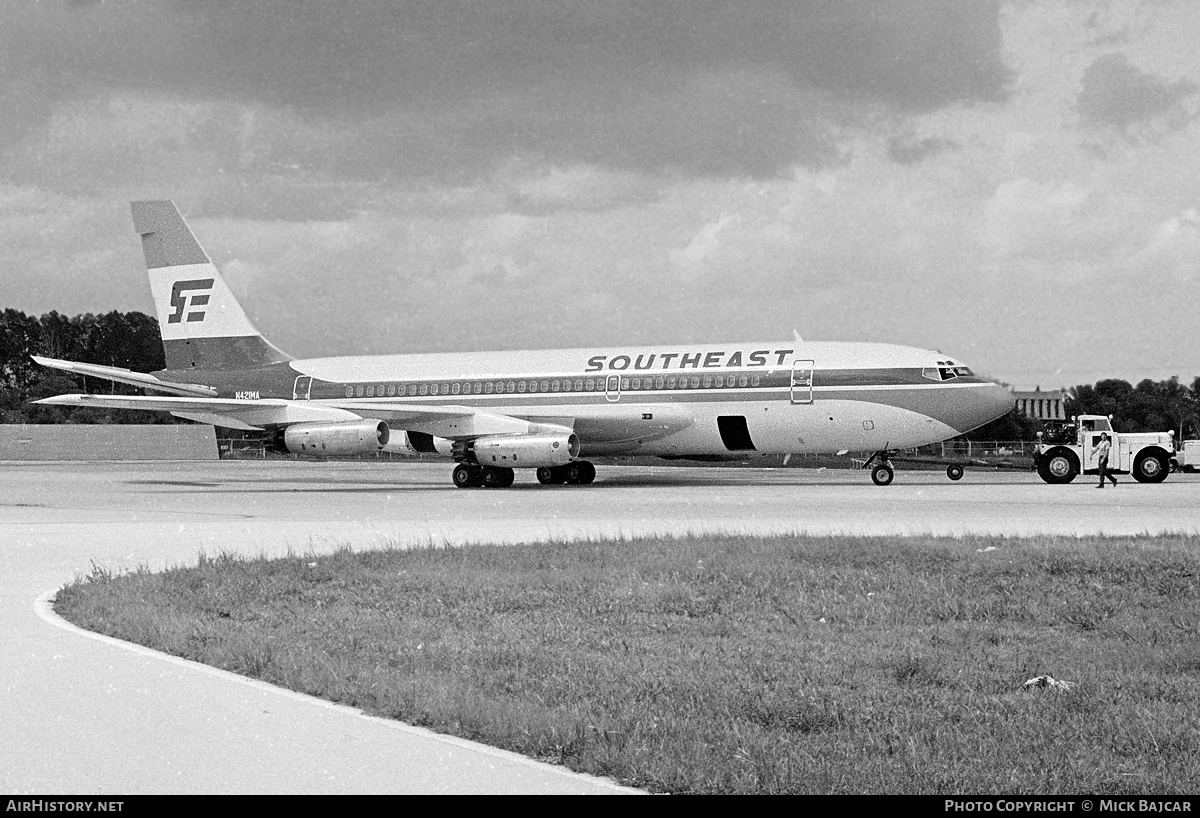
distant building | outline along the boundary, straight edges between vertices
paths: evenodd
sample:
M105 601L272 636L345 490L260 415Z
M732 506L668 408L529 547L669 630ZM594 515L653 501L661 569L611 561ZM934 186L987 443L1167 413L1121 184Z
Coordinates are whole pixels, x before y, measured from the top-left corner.
M1066 421L1066 416L1064 406L1064 393L1060 390L1042 392L1039 387L1033 391L1013 391L1017 410L1028 417L1040 420L1051 420Z

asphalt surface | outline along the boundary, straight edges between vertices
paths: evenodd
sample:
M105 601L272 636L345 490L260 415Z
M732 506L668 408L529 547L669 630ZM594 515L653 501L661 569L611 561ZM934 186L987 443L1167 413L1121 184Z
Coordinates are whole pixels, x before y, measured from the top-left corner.
M706 532L889 535L994 533L1003 535L1200 533L1200 475L1171 475L1163 485L1140 485L1126 478L1115 488L1097 491L1090 477L1065 486L1046 486L1031 473L970 472L958 483L939 472L898 471L891 487L875 487L865 472L751 468L601 467L595 485L544 487L523 472L512 489L454 489L446 464L221 461L205 463L0 463L0 669L4 741L0 742L0 790L10 793L104 794L175 793L621 793L612 782L583 776L488 747L361 715L355 711L70 628L53 615L49 601L57 589L95 564L114 570L196 563L197 553L321 553L346 544L362 549L388 545L487 543Z

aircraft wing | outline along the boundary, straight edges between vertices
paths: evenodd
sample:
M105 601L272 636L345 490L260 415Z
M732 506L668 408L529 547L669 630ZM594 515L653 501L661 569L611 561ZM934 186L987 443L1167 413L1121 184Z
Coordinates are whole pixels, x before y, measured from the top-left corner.
M216 388L197 384L189 384L163 381L150 374L141 373L122 368L62 360L38 356L31 356L34 361L43 367L111 380L165 393L184 396L214 397L218 393Z
M551 426L574 430L586 443L617 444L660 438L691 425L694 420L686 410L668 405L604 405L577 409L569 415L535 414L520 417L461 406L407 404L402 402L376 402L270 399L249 400L229 398L162 396L130 396L87 394L69 394L33 401L45 405L166 411L183 418L229 428L252 430L304 422L339 422L370 418L385 420L395 428L450 439L467 439L488 435L527 435Z
M487 412L463 406L437 406L415 405L402 402L382 402L367 404L349 401L321 401L322 404L385 420L395 428L452 439L462 439L495 434L529 434L539 426L554 426L573 430L585 442L596 444L616 444L658 439L690 426L694 421L690 412L680 407L669 405L627 404L623 406L610 404L575 409L569 414L553 414L550 407L530 407L529 413L518 416Z

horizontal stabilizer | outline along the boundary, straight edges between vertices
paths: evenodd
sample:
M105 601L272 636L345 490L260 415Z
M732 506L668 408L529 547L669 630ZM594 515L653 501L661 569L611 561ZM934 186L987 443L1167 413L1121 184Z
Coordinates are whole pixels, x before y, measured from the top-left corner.
M68 394L32 401L36 404L92 408L167 411L177 416L195 419L200 416L206 418L203 422L230 428L257 429L303 422L341 422L361 419L361 414L311 402L280 399L250 400L226 398L207 398Z
M44 367L119 382L169 394L184 396L214 397L219 393L216 388L199 384L180 383L161 380L150 374L141 373L122 368L55 359L38 356L31 356L34 361Z

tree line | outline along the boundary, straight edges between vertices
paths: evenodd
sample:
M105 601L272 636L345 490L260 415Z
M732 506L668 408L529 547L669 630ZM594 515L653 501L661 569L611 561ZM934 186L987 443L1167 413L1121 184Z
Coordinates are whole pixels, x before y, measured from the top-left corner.
M43 368L30 359L32 355L125 368L139 372L148 372L165 369L165 361L157 319L139 312L112 312L96 315L90 313L69 317L54 311L35 317L13 309L5 309L0 316L0 423L167 423L180 422L167 414L111 409L90 409L32 405L30 401L67 393L142 394L134 387Z
M157 319L139 312L90 314L67 317L54 311L35 317L9 308L0 313L0 423L177 423L166 413L39 406L28 403L39 398L74 392L141 394L137 388L103 380L44 369L30 360L33 355L119 367L146 373L166 368ZM1178 439L1200 439L1200 376L1187 387L1174 377L1164 381L1143 380L1135 386L1121 379L1104 379L1093 385L1078 385L1066 391L1065 410L1068 417L1080 414L1112 415L1115 429L1127 432L1175 430ZM972 440L1033 440L1038 431L1046 431L1046 423L1013 412L967 435Z

